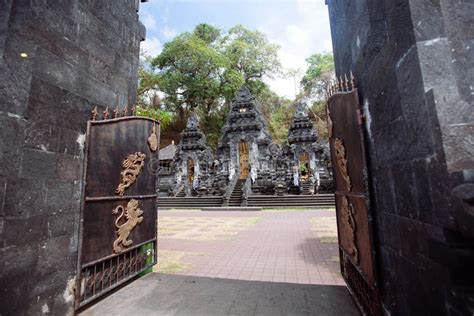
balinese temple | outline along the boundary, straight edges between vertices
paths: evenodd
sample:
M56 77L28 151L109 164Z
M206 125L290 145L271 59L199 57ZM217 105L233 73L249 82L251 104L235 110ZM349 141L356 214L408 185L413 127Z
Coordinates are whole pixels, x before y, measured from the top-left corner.
M329 159L325 147L319 143L318 135L306 112L304 103L299 103L288 136L288 143L281 145L273 142L265 120L259 109L259 104L251 94L248 88L244 86L235 95L214 156L207 145L205 136L199 128L199 123L195 114L190 117L170 166L174 173L172 177L163 177L159 186L161 196L221 196L223 205L244 206L253 196L284 195L312 195L332 188L332 179L328 166Z
M228 177L228 186L234 186L235 183L242 182L247 179L253 183L256 181L261 170L268 169L268 147L272 141L271 135L268 131L266 122L259 110L258 103L251 94L248 88L244 86L236 93L236 97L232 105L222 132L222 136L219 140L216 156L220 164L220 172Z
M198 119L196 115L192 114L188 120L186 127L182 133L182 138L180 143L176 148L176 153L171 165L175 168L174 186L172 190L171 194L176 195L181 195L184 193L187 197L198 193L203 194L207 193L208 188L211 184L204 185L210 181L210 172L209 168L213 160L213 156L211 150L206 144L206 137L200 129ZM201 192L204 186L206 187L205 192Z
M326 180L329 178L329 169L327 165L329 161L328 148L320 143L318 135L306 111L306 104L300 101L297 106L293 122L290 127L288 135L288 144L290 145L293 156L293 161L298 163L298 176L294 178L293 184L300 188L300 192L304 194L311 193L318 191L330 189Z

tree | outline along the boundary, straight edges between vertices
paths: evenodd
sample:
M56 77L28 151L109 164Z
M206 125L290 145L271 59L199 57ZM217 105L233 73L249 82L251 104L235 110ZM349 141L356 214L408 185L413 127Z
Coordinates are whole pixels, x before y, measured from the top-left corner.
M326 97L325 92L327 87L329 83L334 77L334 64L333 55L329 53L325 53L321 54L314 54L307 58L306 60L308 67L300 83L306 96L313 98L317 100L324 100Z
M256 79L260 80L265 76L271 78L276 74L280 72L281 65L278 58L278 52L279 46L275 44L269 43L264 34L258 31L251 31L241 25L236 25L228 31L222 39L220 44L222 53L229 59L231 68L242 74L246 83Z
M305 98L310 101L309 112L309 116L313 121L320 137L320 139L325 140L328 138L327 125L326 102L326 91L330 82L334 77L334 63L332 54L328 53L324 53L322 54L314 54L307 58L306 60L308 67L300 83L303 89L303 93L299 94L299 98Z
M179 121L170 126L183 126L191 111L196 112L200 118L202 131L206 134L210 146L215 147L227 114L229 104L237 90L246 82L256 97L268 90L268 86L262 81L263 77L271 77L279 71L280 65L277 56L278 46L269 43L263 34L257 31L251 31L239 25L226 32L207 24L200 24L191 32L185 32L164 45L162 52L157 56L149 60L149 67L143 67L140 74L139 94L145 95L150 91L159 91L163 96L161 104L162 109L174 113L174 118ZM166 130L162 135L166 138Z

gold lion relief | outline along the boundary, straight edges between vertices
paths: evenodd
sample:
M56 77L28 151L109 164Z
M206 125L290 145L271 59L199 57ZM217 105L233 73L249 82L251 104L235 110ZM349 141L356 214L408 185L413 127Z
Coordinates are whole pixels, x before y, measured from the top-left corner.
M349 254L351 255L356 265L359 263L359 254L356 242L356 229L355 212L354 207L348 200L346 196L342 196L342 207L341 205L342 212L342 216L345 229L345 233L344 235L349 238L346 239L349 244L347 245Z
M142 216L143 212L139 207L138 201L132 198L127 204L125 208L121 205L118 206L111 212L115 215L120 214L115 221L115 223L117 238L113 244L113 252L118 253L123 252L124 248L129 247L134 242L128 238L131 232L137 224L140 224L143 220ZM118 223L125 217L126 221L122 224Z
M136 180L144 165L145 156L146 155L140 152L135 153L130 155L122 162L123 170L121 173L121 182L116 189L115 193L121 196L125 195L124 194L126 189L132 185Z

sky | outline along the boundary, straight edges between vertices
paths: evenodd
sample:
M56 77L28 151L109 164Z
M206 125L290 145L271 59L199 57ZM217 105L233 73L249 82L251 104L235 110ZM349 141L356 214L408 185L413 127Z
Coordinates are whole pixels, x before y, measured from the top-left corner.
M258 30L264 33L270 42L280 45L279 57L284 69L301 69L301 78L307 66L305 59L315 53L332 52L332 46L329 23L328 11L324 0L149 0L149 2L142 3L139 12L140 19L147 29L146 40L141 43L141 50L152 57L160 54L163 44L171 40L177 35L187 31L192 31L198 23L207 23L226 31L238 23L252 30ZM278 95L293 99L295 95L295 80L281 78L267 79L266 81Z

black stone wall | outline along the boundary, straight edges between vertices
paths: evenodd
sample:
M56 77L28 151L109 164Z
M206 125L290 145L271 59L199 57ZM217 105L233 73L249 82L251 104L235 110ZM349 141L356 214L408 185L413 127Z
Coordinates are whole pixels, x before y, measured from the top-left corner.
M138 1L132 0L111 1L79 0L62 1L0 0L0 166L0 274L0 315L68 314L72 312L73 297L70 291L76 268L83 156L86 122L94 105L98 105L101 112L106 106L113 107L134 103L136 95L139 44L145 34L144 26L138 21ZM22 58L20 53L26 53L28 57Z
M348 74L350 70L354 72L364 112L370 164L372 207L375 213L376 249L383 308L387 315L444 315L473 314L472 300L468 302L474 281L472 266L474 260L473 233L474 227L473 190L474 148L474 101L474 2L467 0L452 1L444 0L357 0L353 1L327 0L329 10L337 76Z

